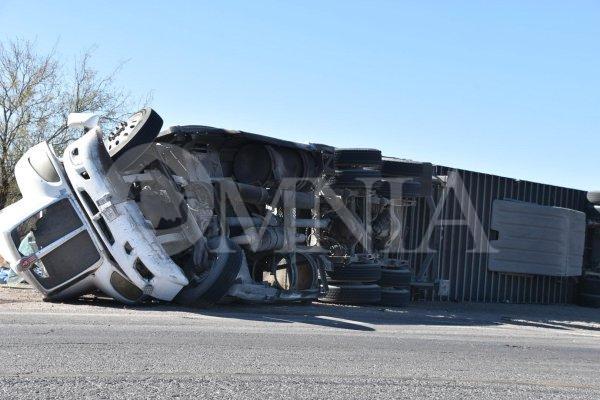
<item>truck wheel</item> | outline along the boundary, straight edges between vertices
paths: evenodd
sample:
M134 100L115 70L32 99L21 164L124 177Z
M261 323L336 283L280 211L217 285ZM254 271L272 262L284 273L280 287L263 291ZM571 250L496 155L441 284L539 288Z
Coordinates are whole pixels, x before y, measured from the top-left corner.
M135 113L125 122L121 122L113 131L108 134L105 144L107 150L113 161L119 160L117 166L122 170L126 170L140 158L150 146L159 134L163 123L162 119L152 108L144 108Z
M223 298L235 280L240 270L243 260L242 251L239 246L231 241L230 239L217 237L208 241L209 255L211 264L211 268L196 279L187 286L175 297L174 302L185 306L198 307L208 307L214 304ZM219 252L215 252L222 238L225 251Z
M586 307L596 308L600 308L600 295L589 294L585 293L581 293L579 296L579 305Z
M589 202L595 205L600 205L600 191L589 191L587 194L587 198Z
M600 278L587 276L583 276L580 286L580 291L583 293L589 294L600 295Z
M423 197L422 183L414 180L412 181L397 182L381 181L381 182L376 189L377 194L382 197L388 199L395 199L400 197L405 198ZM400 183L403 187L399 188Z
M336 188L361 189L365 189L366 185L370 184L369 180L377 178L381 176L379 171L368 169L349 169L347 170L343 170L336 172L335 180L333 186ZM367 183L362 180L367 179Z
M411 275L411 270L403 268L401 269L397 269L381 268L381 278L378 283L381 287L404 287L410 285L412 276Z
M365 304L376 304L380 302L381 298L381 289L378 285L372 284L353 284L343 285L345 284L333 285L329 284L327 294L319 299L321 302L358 305Z
M357 167L380 167L382 160L381 151L376 149L336 149L334 155L334 161L336 169L341 169Z
M406 306L410 304L410 291L407 289L381 288L381 305L396 307L402 307Z
M382 168L381 166L382 175L386 177L417 177L421 176L425 168L430 168L430 164L408 160L404 160L391 158L384 158L382 162Z
M342 266L336 266L333 271L327 272L327 276L331 282L377 282L381 277L381 268L380 264L374 263L352 263Z

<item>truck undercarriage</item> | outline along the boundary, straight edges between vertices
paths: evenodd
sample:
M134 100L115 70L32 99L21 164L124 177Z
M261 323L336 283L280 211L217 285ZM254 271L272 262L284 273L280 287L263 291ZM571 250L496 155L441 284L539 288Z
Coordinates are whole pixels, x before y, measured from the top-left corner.
M71 125L82 127L87 132L68 146L60 160L45 142L29 150L18 163L15 174L24 199L2 211L0 218L3 226L0 251L15 270L51 300L63 300L98 291L125 303L138 303L152 299L194 306L207 306L226 299L261 302L321 300L342 303L403 305L409 301L410 270L402 258L403 214L414 198L426 196L431 190L431 164L382 157L376 149L336 149L328 145L295 143L249 133L202 126L175 126L161 132L162 120L155 111L146 107L105 135L90 115L72 115Z

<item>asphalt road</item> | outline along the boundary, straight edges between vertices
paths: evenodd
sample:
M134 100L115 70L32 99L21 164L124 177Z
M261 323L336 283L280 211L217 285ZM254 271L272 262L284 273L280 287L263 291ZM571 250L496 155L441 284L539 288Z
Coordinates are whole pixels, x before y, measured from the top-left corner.
M441 398L445 399L486 398L600 398L600 311L575 307L535 306L498 306L420 305L401 310L331 306L231 306L205 310L194 310L163 306L133 309L102 301L61 304L41 303L32 291L0 289L0 381L0 397L21 399L42 398L161 398L262 399Z

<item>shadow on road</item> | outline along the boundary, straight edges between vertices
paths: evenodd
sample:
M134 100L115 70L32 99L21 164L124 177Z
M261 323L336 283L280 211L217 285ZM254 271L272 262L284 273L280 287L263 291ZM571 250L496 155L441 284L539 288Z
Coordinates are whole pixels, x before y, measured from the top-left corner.
M535 305L489 304L421 303L417 303L405 308L389 308L378 306L347 306L313 303L308 305L296 304L269 305L235 304L220 305L206 309L198 309L179 306L166 303L151 303L146 305L125 308L138 310L142 312L149 311L160 311L181 313L185 316L198 315L264 322L288 324L300 323L346 330L365 331L375 331L379 327L387 325L460 326L487 326L516 325L565 331L572 330L581 330L600 331L600 316L596 310L569 305ZM108 299L95 298L78 301L72 304L93 304L97 306L116 308L124 308L121 304Z
M369 332L383 326L413 325L432 326L500 326L512 325L561 331L600 331L600 314L597 309L579 307L572 305L476 304L438 303L416 302L405 308L390 308L379 306L345 306L320 303L304 304L284 304L258 305L236 303L216 306L208 309L198 309L179 306L168 303L155 302L133 307L125 306L111 299L93 296L88 296L68 304L75 306L88 306L135 310L137 312L164 312L175 313L184 318L192 318L196 316L208 316L270 323L291 324L299 323L348 330ZM41 297L33 290L17 290L0 287L0 305L21 304L41 301Z

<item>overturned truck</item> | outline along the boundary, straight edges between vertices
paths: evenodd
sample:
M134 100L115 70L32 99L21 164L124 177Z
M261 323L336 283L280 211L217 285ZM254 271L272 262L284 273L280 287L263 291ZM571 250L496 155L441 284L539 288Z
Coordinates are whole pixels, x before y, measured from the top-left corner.
M312 301L317 300L341 303L403 305L409 302L411 273L400 251L403 238L402 222L406 208L431 191L432 165L384 157L375 149L340 149L318 144L301 144L244 132L201 126L175 126L162 131L162 118L153 110L145 107L108 133L103 133L93 114L71 114L69 127L83 129L83 136L69 145L60 159L46 142L29 149L17 164L14 173L23 198L0 212L0 252L15 271L41 292L47 301L61 301L99 292L130 305L152 300L171 301L190 306L207 306L220 301L239 300L251 302Z

